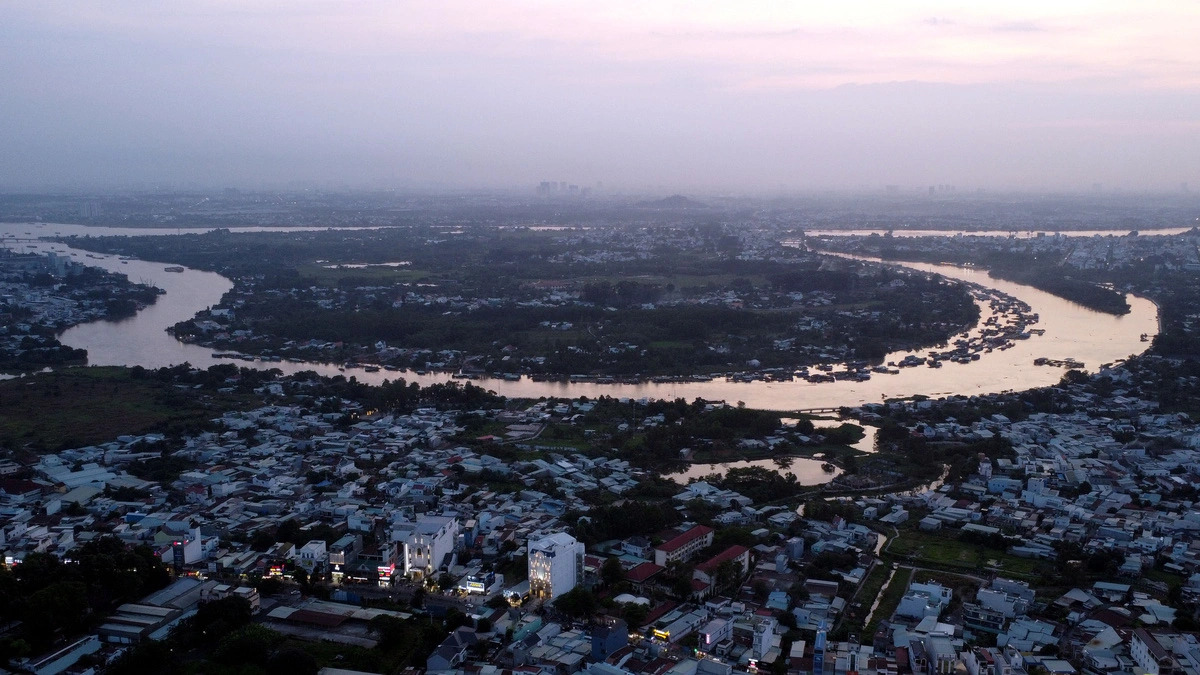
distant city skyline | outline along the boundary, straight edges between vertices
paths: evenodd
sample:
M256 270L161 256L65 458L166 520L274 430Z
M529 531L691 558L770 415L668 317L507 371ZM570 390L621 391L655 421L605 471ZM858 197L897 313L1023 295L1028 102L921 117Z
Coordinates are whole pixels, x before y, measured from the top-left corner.
M156 185L249 188L304 184L350 188L538 190L543 180L613 190L772 192L778 191L920 189L952 184L957 190L1174 191L1200 184L1200 55L1192 38L1200 27L1200 6L1184 2L1003 3L865 2L843 7L779 2L449 2L398 2L116 3L12 3L0 25L0 120L7 138L0 159L0 190L101 189Z

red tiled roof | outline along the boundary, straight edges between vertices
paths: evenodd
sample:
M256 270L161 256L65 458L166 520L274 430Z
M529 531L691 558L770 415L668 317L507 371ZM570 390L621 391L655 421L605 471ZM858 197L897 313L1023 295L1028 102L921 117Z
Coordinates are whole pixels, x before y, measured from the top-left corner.
M642 583L665 568L649 562L644 562L629 570L626 574L626 579L633 583Z
M706 536L713 531L712 528L701 525L696 525L683 533L660 545L655 549L670 553L682 547L693 540Z
M697 570L708 573L713 571L722 563L734 559L748 551L744 546L736 545L730 547L712 558L696 566Z
M623 657L634 652L635 650L633 646L627 645L618 649L611 654L609 656L606 660L608 663L613 664L617 663Z
M643 625L647 625L651 624L658 619L675 608L678 604L669 600L652 609L643 623Z
M4 479L0 479L0 490L9 495L25 494L42 491L44 487L35 482L23 479L15 479L8 478Z

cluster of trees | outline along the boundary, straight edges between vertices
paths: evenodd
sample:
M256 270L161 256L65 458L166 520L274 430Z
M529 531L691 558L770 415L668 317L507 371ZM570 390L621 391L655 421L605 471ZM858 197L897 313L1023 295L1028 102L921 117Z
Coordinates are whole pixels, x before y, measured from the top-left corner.
M678 524L682 518L669 502L625 501L619 504L596 507L584 514L568 514L566 521L576 523L574 529L576 538L588 545L612 539L622 539L636 535L651 535Z
M1023 540L1019 537L1010 537L999 532L993 533L986 533L969 530L959 530L958 539L964 542L981 546L999 551L1006 551L1014 545L1022 544Z
M612 440L621 457L640 467L663 472L678 470L683 466L680 454L684 448L712 453L723 448L736 454L736 441L745 438L761 438L778 431L782 425L779 413L739 407L719 407L708 411L704 401L698 399L690 403L682 399L651 402L648 406L632 408L609 397L601 397L594 401L594 409L584 419L584 425L616 425L623 422L636 423L646 416L663 415L664 423L644 429L616 434ZM811 423L805 420L807 431L811 431Z
M1029 247L1013 251L1013 244L1007 240L1002 244L982 243L969 251L948 252L942 249L931 250L921 241L905 242L891 238L870 238L866 239L869 247L877 247L874 252L884 259L916 261L936 263L949 259L955 262L976 264L988 268L991 276L1029 285L1097 311L1120 315L1128 313L1130 308L1123 293L1100 285L1073 272L1072 268L1061 266L1061 255L1041 255Z
M251 621L251 607L244 598L231 597L201 605L194 616L185 620L173 630L168 640L145 641L126 652L104 672L114 675L132 675L159 670L166 663L181 664L186 663L202 672L229 673L242 672L259 672L268 675L315 675L320 668L317 659L307 651L305 645Z
M21 371L39 368L75 364L83 364L87 362L88 353L86 349L70 347L62 344L55 339L40 341L27 337L20 342L19 351L0 350L0 371Z
M117 606L164 587L169 581L169 573L151 549L145 546L130 548L114 537L103 537L84 544L73 551L67 562L49 553L30 553L20 564L0 568L0 619L21 623L17 636L0 640L0 657L15 658L44 650L60 637L70 637L87 629Z
M1156 353L1168 356L1180 356L1194 359L1200 356L1200 331L1193 329L1191 317L1195 315L1200 307L1200 284L1196 283L1195 272L1175 272L1138 277L1129 274L1130 281L1143 285L1149 277L1155 279L1154 285L1147 289L1158 303L1161 322L1161 332L1154 338L1152 348Z
M992 276L1028 285L1094 310L1116 315L1128 314L1131 309L1124 293L1087 281L1067 276L1061 269L1042 267L1030 267L1026 262L1016 266L995 266L988 273Z
M804 491L804 487L798 483L795 474L788 472L782 475L777 471L752 465L751 467L729 468L723 477L713 475L705 479L721 488L735 491L745 496L755 504L762 504L791 498Z
M650 284L629 280L620 280L614 284L607 281L597 281L584 284L581 291L581 299L599 306L627 307L631 305L657 302L662 297L663 288L655 284Z
M1011 442L1001 436L970 443L931 442L921 435L914 435L906 428L889 420L880 427L876 437L877 446L881 452L871 459L877 462L881 460L891 463L905 477L920 481L931 480L938 477L944 468L948 471L947 481L956 481L964 479L977 471L979 454L983 454L992 459L1016 457Z
M586 296L605 300L603 304L554 307L481 307L469 312L446 312L444 306L407 306L398 311L387 304L364 307L354 303L330 309L309 298L267 297L239 308L239 326L278 341L315 339L352 345L367 345L380 340L410 348L435 350L450 349L499 359L510 348L521 354L546 357L542 364L529 366L536 372L560 374L597 371L618 374L716 372L754 356L767 368L811 362L807 352L780 351L773 341L790 337L818 347L851 333L856 337L849 343L858 358L879 358L892 348L937 342L946 338L944 325L966 326L977 318L977 307L962 289L925 282L917 276L901 289L863 283L862 293L850 293L845 302L864 302L879 306L880 315L866 322L824 310L755 310L713 306L677 306L642 309L639 304L651 301L650 284L595 282L585 285ZM827 326L819 330L798 331L793 327L801 314L819 315ZM739 351L732 356L705 348L712 341L728 343ZM610 345L635 344L638 349L611 352ZM545 323L574 325L574 329L565 331L544 327ZM409 360L399 364L422 368L426 363ZM177 325L177 334L187 334L189 322ZM613 303L624 309L617 314L604 309Z

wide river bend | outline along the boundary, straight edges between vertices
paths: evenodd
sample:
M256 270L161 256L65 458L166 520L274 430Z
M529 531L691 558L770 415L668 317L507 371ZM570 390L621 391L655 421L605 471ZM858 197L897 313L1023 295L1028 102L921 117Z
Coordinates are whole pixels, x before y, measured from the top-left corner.
M526 377L516 381L484 378L476 383L505 396L529 398L595 396L702 399L744 402L749 407L782 411L857 405L893 397L971 395L1046 386L1060 381L1063 369L1033 365L1034 358L1077 359L1093 371L1106 364L1143 352L1150 344L1141 338L1157 334L1157 307L1145 298L1130 296L1131 313L1119 317L1096 312L1028 286L990 278L985 271L944 265L907 264L903 266L993 288L1025 301L1041 319L1032 327L1044 329L1046 334L1015 342L1012 348L983 354L980 360L967 364L946 363L942 368L917 367L901 369L898 375L877 374L867 381L842 380L830 383L790 382L728 382L721 378L708 382L619 384L536 382ZM128 275L131 280L153 284L167 291L154 305L122 321L99 321L75 326L60 336L63 344L88 350L91 365L139 365L152 369L186 362L201 368L231 360L212 358L212 349L180 343L164 329L218 303L233 283L218 274L189 269L179 272L166 272L167 263L149 262L91 253L56 243L34 241L39 237L81 235L173 234L200 230L104 228L40 223L0 225L0 237L8 248L25 252L53 251L77 261ZM287 374L309 369L328 376L346 375L371 384L401 377L423 384L448 381L449 374L380 371L372 374L360 369L341 370L336 364L283 362L231 361L239 366L280 369ZM888 354L886 361L899 361L910 352Z

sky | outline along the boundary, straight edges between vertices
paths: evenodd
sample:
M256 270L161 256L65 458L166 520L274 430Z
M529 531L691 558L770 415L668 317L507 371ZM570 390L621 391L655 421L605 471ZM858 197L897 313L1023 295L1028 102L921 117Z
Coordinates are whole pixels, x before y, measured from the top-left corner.
M755 192L953 185L958 189L1105 190L1200 191L1200 3L1185 1L898 2L535 0L141 2L12 0L0 7L0 191L61 187L190 186L255 188L304 182L348 188L532 188L541 180L555 180L612 190L650 188Z

